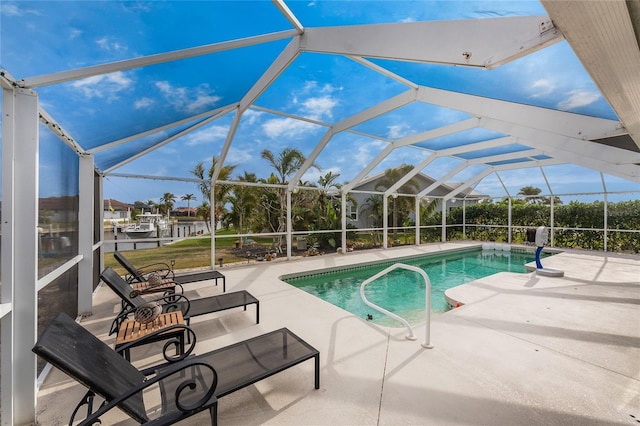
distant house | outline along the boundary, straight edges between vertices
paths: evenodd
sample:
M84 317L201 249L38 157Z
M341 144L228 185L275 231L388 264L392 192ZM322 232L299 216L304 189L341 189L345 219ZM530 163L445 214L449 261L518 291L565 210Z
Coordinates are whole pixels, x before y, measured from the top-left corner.
M171 212L172 217L173 216L188 216L195 217L197 212L196 208L179 207L175 209Z
M78 196L64 196L60 197L53 197L41 198L38 200L39 218L39 224L62 223L70 223L76 221L78 216Z
M103 219L106 221L114 220L119 222L128 221L131 219L131 211L133 210L133 206L129 204L124 203L114 199L107 199L103 201Z
M358 228L370 228L374 226L371 222L369 215L361 213L366 212L372 194L353 192L349 194L357 203L357 209L351 202L347 207L347 217L350 223ZM383 171L364 180L352 189L352 191L362 191L381 192L376 187L385 176ZM477 193L470 188L459 193L456 198L470 197L466 204L474 204L490 198L489 196ZM436 180L422 173L418 173L413 179L417 186L419 192L433 184ZM462 184L457 182L456 184L441 184L429 193L433 196L442 196L446 195ZM449 200L446 205L447 211L461 205Z

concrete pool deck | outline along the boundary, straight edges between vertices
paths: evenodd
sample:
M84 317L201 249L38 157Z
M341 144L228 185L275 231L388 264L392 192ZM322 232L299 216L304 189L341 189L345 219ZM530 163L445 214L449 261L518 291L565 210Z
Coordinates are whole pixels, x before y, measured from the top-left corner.
M219 403L219 425L417 425L421 424L498 425L640 425L640 256L568 251L543 260L543 265L566 271L563 278L541 277L534 274L501 273L450 290L448 295L466 305L443 314L431 316L431 350L420 347L425 335L424 322L414 328L419 341L406 341L404 328L381 328L278 280L283 275L479 245L461 242L322 256L286 262L271 262L219 269L226 277L227 291L246 289L260 299L261 323L256 325L253 307L195 318L191 323L198 337L195 353L200 353L286 326L320 351L321 389L313 390L313 364L311 360L222 398ZM38 418L42 425L65 424L85 389L54 369L39 389ZM95 291L93 316L83 319L82 324L112 346L114 339L106 333L119 303L106 285ZM158 361L159 346L149 345L132 350L133 364L140 368ZM185 285L186 296L199 297L221 293L222 287L203 282ZM118 412L102 419L104 424L137 424ZM206 412L179 424L200 425L209 422ZM157 404L157 395L148 395L151 408Z

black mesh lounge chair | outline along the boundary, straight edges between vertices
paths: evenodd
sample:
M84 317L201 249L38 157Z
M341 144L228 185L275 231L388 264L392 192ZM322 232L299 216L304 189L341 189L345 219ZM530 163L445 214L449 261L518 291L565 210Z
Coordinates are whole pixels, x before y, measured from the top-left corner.
M125 278L128 283L139 282L147 282L150 274L157 274L162 279L174 279L174 274L172 268L167 264L163 262L154 263L137 268L117 250L114 253L114 257L127 271Z
M288 329L283 328L206 353L196 356L188 356L194 345L182 356L174 359L164 356L168 363L140 371L65 314L60 314L42 334L33 349L36 354L88 388L88 392L73 411L70 424L82 406L87 405L87 417L81 424L91 425L107 412L117 406L140 423L151 423L159 425L171 424L209 408L212 426L217 424L217 399L310 359L314 359L314 389L320 388L319 363L319 352ZM145 410L142 391L158 383L162 404L159 418L149 419ZM96 394L105 398L105 402L93 413L93 399Z
M172 310L181 310L186 322L189 323L190 318L212 313L243 306L246 311L247 305L256 304L256 323L259 323L259 300L248 292L244 290L191 300L180 294L166 295L156 299L146 299L136 291L121 277L111 268L107 268L101 273L101 278L121 299L124 303L123 310L114 321L111 332L117 332L122 322L140 306L151 301L156 300L163 304L163 312L168 312Z
M76 415L85 404L87 408L87 417L79 424L91 425L116 406L140 424L168 425L174 423L204 410L210 410L211 425L217 425L217 399L214 393L217 385L217 376L214 368L200 359L193 357L185 358L186 354L178 361L174 363L142 370L137 369L121 356L65 314L61 312L42 334L33 348L34 353L88 388L88 391L72 413L69 425L73 424ZM159 388L161 394L162 406L158 417L150 418L144 405L143 392L149 388ZM181 387L178 391L165 395L167 380ZM93 401L96 394L105 400L94 413Z
M170 267L165 263L160 263L149 265L141 268L137 268L121 253L115 250L114 257L118 262L127 272L125 277L126 281L132 284L136 283L140 289L144 289L148 282L149 275L154 272L151 268L160 265L167 268ZM175 275L172 271L163 276L166 270L162 269L160 273L160 277L166 279L170 279L176 284L180 285L201 281L214 279L217 286L218 279L222 279L223 287L223 291L226 291L226 287L225 276L216 270L202 271L187 274Z

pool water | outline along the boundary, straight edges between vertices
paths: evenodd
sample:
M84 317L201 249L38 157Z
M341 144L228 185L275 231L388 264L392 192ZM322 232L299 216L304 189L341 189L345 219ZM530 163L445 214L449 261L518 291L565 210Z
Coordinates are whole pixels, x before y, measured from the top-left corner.
M345 269L286 278L287 283L307 292L365 319L371 314L375 323L388 326L400 326L400 323L368 307L360 297L360 286L362 282L391 265L398 262L419 267L427 273L431 282L431 313L441 313L449 309L443 294L447 289L500 272L527 273L524 264L535 261L535 252L472 249L464 251L424 256L419 258L401 259L375 265L350 267ZM397 269L365 286L365 295L368 300L406 319L409 323L415 324L425 320L425 284L421 275L415 272L403 269ZM543 252L542 257L549 255Z

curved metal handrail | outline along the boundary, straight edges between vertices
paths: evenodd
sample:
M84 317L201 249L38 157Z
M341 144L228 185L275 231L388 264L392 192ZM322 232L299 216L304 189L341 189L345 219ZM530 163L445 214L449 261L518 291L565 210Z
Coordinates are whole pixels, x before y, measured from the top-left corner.
M425 326L426 330L425 335L425 340L422 344L423 347L428 348L434 348L430 343L430 310L431 288L431 283L429 278L425 271L417 267L400 263L397 263L390 266L366 280L361 284L360 291L361 298L366 305L402 323L407 328L409 335L405 337L409 340L416 340L417 338L414 334L411 325L403 318L369 301L364 294L364 289L366 285L396 269L400 268L409 270L420 274L423 278L425 282L426 292L426 301L425 312L426 322Z

